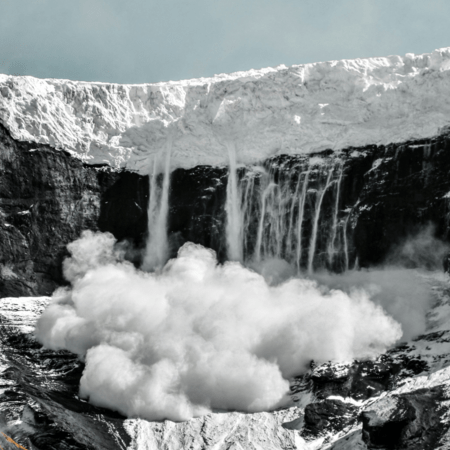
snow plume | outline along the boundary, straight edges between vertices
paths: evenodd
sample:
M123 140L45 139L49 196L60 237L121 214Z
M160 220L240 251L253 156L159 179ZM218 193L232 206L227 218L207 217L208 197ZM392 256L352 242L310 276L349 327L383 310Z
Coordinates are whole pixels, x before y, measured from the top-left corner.
M122 259L121 252L116 250L114 238L108 234L85 232L80 239L69 245L71 256L64 264L64 272L73 287L56 290L50 305L38 321L36 335L41 343L52 349L67 349L85 358L86 366L81 380L80 395L94 404L116 410L128 416L138 416L151 420L185 420L214 409L252 411L270 410L285 403L289 377L304 372L311 361L346 360L374 357L401 338L401 326L380 307L370 300L370 294L362 289L354 289L350 292L325 288L312 280L293 278L276 285L269 285L263 276L235 262L218 265L214 251L188 242L179 250L178 257L169 261L159 273L145 273Z
M427 271L434 270L442 270L444 257L450 252L449 244L435 237L436 227L430 223L407 237L392 249L384 266L367 270L356 270L348 271L342 274L316 273L313 278L332 289L339 289L345 292L350 293L356 289L361 289L370 294L372 301L379 305L391 316L402 325L403 339L410 340L425 332L426 328L426 313L432 306L434 299L431 289L427 280ZM281 276L286 276L287 272L285 268Z
M432 307L433 297L425 275L417 270L400 268L392 266L379 269L362 270L358 271L354 270L339 274L317 273L313 276L321 285L326 286L331 290L336 289L342 290L350 295L356 290L362 290L368 294L373 302L383 308L390 316L401 324L403 341L410 340L425 332L426 328L426 313Z
M416 233L409 236L392 251L388 259L388 263L410 268L421 268L431 270L441 270L443 267L444 258L450 251L450 247L449 243L436 238L436 226L430 222L428 225L422 228Z

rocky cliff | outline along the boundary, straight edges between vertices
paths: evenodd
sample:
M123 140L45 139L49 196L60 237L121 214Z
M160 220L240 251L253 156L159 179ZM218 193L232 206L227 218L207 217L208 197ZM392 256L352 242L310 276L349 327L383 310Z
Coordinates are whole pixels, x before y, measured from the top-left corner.
M448 127L450 114L446 97L450 84L450 50L442 49L429 54L322 63L221 75L206 79L133 86L1 76L0 81L0 213L0 258L3 294L49 294L56 285L62 283L60 268L65 246L85 229L110 231L120 240L126 239L139 251L145 239L149 193L148 174L161 163L161 153L170 152L171 186L168 223L171 257L185 241L198 242L217 251L221 261L226 258L224 210L229 159L235 154L244 209L253 219L245 221L244 258L250 259L262 254L284 258L302 268L325 267L339 272L347 267L379 264L404 237L428 222L434 223L436 236L447 238L447 215ZM273 249L275 236L269 223L263 224L265 235L258 234L261 199L268 181L279 185L284 201L302 192L294 186L306 171L306 199L302 208L303 227L295 236L292 217L300 214L295 205L283 205L284 212L275 212L275 192L269 194L271 205L262 205L281 224L292 221L292 238L287 230L281 248ZM322 209L317 219L318 234L313 262L308 254L300 255L299 246L309 247L316 217L314 202L324 189ZM139 263L139 252L130 251L129 257Z
M61 263L66 253L65 247L85 229L111 231L119 241L126 240L130 249L138 250L145 244L149 190L148 176L103 166L87 165L65 153L47 146L15 141L5 128L1 128L0 177L0 249L1 279L0 292L2 296L49 294L62 282ZM444 133L437 137L382 146L371 146L346 149L338 153L342 174L338 204L337 221L348 241L348 267L353 267L358 259L359 266L366 267L382 263L390 252L402 243L404 239L429 223L433 224L435 236L446 239L448 235L450 181L447 175L450 168L450 136ZM217 251L220 260L226 259L225 225L225 206L228 169L224 167L197 166L191 169L176 169L171 176L170 209L168 218L170 253L173 257L181 245L188 241L199 243ZM295 176L299 161L299 156L285 156L262 161L274 177ZM316 266L340 271L345 268L343 249L338 250L339 255L330 267L326 259L330 231L318 236ZM336 200L336 188L330 189L324 195L319 227L325 230L329 229ZM306 247L310 239L314 204L305 206L304 237ZM251 258L257 235L256 224L249 223L247 231L248 254ZM301 159L301 164L316 159L336 161L336 153L322 152ZM129 251L130 259L139 264L139 251ZM249 169L240 168L240 177L243 181ZM260 202L255 193L252 202Z
M137 204L145 204L149 186L138 189L146 180L131 173L112 172L110 168L87 166L64 151L57 151L49 146L15 141L4 127L0 127L0 228L0 265L1 269L0 296L17 295L49 294L63 282L61 268L67 243L77 237L83 229L104 230L111 231L122 239L127 237L139 239L146 231L146 213ZM113 210L108 204L113 197L115 206Z

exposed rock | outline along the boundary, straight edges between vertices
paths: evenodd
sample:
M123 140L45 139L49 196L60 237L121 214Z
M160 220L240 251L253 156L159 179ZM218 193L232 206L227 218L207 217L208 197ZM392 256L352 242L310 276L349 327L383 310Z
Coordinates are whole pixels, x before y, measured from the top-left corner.
M363 435L369 446L375 448L379 447L396 448L400 445L405 428L416 419L415 409L405 398L393 396L376 402L372 407L377 408L377 411L371 409L362 413L361 418L363 425Z
M115 172L107 168L87 166L63 151L57 151L48 146L14 141L7 130L0 125L0 297L27 295L48 295L59 285L64 284L61 268L62 259L67 255L66 245L78 237L83 229L111 231L120 239L128 238L137 242L143 241L146 231L147 218L146 205L148 194L148 178L125 172Z
M393 357L388 353L372 361L355 361L350 364L343 364L327 363L317 366L291 386L291 390L294 394L303 390L305 386L309 386L318 399L325 399L331 396L349 397L358 400L365 400L377 396L390 389L402 378L423 372L427 367L427 363L413 355L406 355L402 354L401 359ZM402 346L395 349L400 352Z
M64 284L61 268L62 259L67 256L66 245L78 237L84 229L109 231L120 241L125 240L130 241L128 258L139 264L140 257L139 248L144 245L147 232L147 208L149 192L148 177L125 171L114 171L109 168L86 165L63 151L57 151L48 146L15 141L0 124L0 297L28 295L48 295L59 285ZM223 213L226 185L223 180L226 169L200 168L175 171L171 198L170 235L172 255L176 254L179 247L188 239L217 249L221 258L225 258L223 235L224 220Z
M440 439L449 428L449 424L440 422L444 412L440 404L445 397L445 390L443 386L438 386L428 389L423 389L403 394L384 397L370 405L361 415L363 426L363 438L370 449L383 448L387 449L430 450L435 449Z
M100 211L100 190L95 169L84 169L82 164L64 152L55 153L50 147L16 142L9 135L5 128L0 126L0 263L1 267L0 296L15 295L49 294L62 282L61 265L67 243L78 235L82 228L97 228L97 221Z
M194 242L213 249L217 252L219 261L224 261L226 257L226 243L224 239L226 218L225 213L226 191L228 171L225 167L218 167L198 166L192 169L176 169L171 176L171 189L169 202L170 208L168 225L169 229L169 237L172 256L175 256L180 246L189 241Z
M450 137L446 134L433 139L378 147L369 153L373 155L372 166L363 174L363 186L351 220L354 225L354 242L360 266L368 266L385 262L387 255L400 246L408 234L412 234L428 223L432 223L436 226L435 235L446 238L448 224L448 194L450 187L447 174L450 169ZM394 252L395 262L399 262L408 267L424 267L437 268L434 261L428 261L425 254L419 261L408 259L407 255L401 255ZM441 253L440 269L442 268L446 251L445 246L431 250L437 254Z
M358 407L351 403L347 403L337 399L332 399L328 398L319 402L309 404L305 407L304 416L304 428L302 432L302 436L309 437L316 437L324 432L328 433L341 431L346 426L355 421L355 414L358 409Z
M147 231L148 177L129 172L116 172L107 168L86 165L62 151L57 151L46 145L14 141L4 127L0 127L0 296L48 294L62 284L61 263L66 253L65 245L78 237L83 229L111 231L117 239L130 241L128 258L139 264L141 248L144 244ZM398 248L407 236L429 223L434 223L436 237L446 238L450 184L447 174L450 169L450 139L447 134L436 138L386 146L347 149L339 154L344 166L337 221L344 230L348 243L347 253L340 252L330 266L327 259L329 233L318 233L315 265L339 271L358 262L362 267L377 264ZM168 216L170 255L174 256L181 245L188 240L215 249L221 262L225 259L225 211L227 168L199 166L188 170L178 169L171 174L170 211ZM264 162L266 169L272 172L275 179L285 176L282 172L291 170L299 160L299 156L280 156ZM327 212L320 215L319 229L327 229L336 203L334 190L330 189L324 194L323 209ZM312 225L314 204L306 204L303 232L305 243L309 243ZM254 223L248 230L246 253L250 258L256 237ZM332 151L310 156L325 160L337 157ZM436 265L441 250L446 251L444 247L433 252L434 261L420 263ZM248 168L240 170L240 178L245 177ZM415 265L417 261L405 261L406 265ZM313 173L310 180L314 188ZM405 258L397 252L397 258Z

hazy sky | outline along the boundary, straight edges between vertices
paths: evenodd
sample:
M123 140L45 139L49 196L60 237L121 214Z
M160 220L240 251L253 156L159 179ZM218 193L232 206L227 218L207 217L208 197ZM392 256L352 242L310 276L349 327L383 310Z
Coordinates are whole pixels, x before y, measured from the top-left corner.
M0 73L94 81L108 81L124 83L140 83L183 79L284 64L288 65L336 59L430 52L436 48L450 46L450 0L69 0L0 0Z

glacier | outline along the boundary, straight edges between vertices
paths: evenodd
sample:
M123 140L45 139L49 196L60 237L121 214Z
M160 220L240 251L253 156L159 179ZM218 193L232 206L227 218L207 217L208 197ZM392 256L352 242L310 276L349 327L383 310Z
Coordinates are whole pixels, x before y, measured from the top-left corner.
M371 144L380 145L435 136L450 125L450 106L446 98L450 88L450 48L442 48L426 54L323 62L217 75L213 77L151 84L125 85L0 75L0 121L16 140L45 144L68 151L88 164L104 164L144 174L150 173L152 158L159 153L171 136L173 142L171 168L190 168L199 165L228 165L227 145L235 145L237 164L252 164L278 154L308 154L327 149L338 150Z

